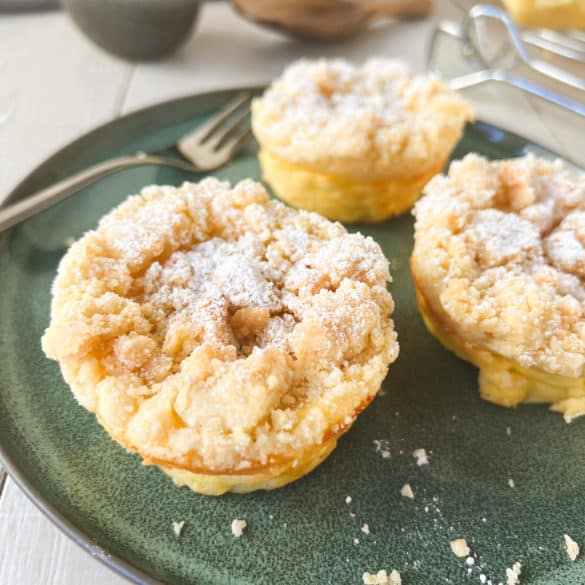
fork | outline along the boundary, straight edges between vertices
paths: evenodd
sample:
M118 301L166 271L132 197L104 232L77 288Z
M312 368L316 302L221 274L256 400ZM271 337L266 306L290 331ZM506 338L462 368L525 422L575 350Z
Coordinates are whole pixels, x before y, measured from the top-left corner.
M150 153L139 152L133 155L120 156L96 164L33 194L21 201L0 208L0 233L9 228L60 202L101 178L129 168L148 165L160 165L190 172L210 171L219 168L234 158L251 133L249 126L243 128L242 124L248 116L252 93L243 93L238 95L212 118L165 149Z

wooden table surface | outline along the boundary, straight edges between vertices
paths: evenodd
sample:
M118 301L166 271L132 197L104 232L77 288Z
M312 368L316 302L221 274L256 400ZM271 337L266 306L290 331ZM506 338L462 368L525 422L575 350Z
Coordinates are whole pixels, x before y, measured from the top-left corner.
M433 19L380 27L360 37L340 44L308 46L291 41L241 20L223 2L204 6L198 27L187 45L173 57L158 63L134 65L116 59L97 49L79 33L65 14L59 12L0 16L0 202L21 178L55 150L89 129L140 107L174 97L212 89L266 82L279 73L286 63L301 56L340 56L360 60L372 55L400 56L410 62L415 69L423 69L425 49L432 20L438 18L460 19L460 13L445 0L439 0ZM55 528L18 489L9 478L0 496L0 585L121 585L128 582L90 557ZM486 86L466 92L481 118L526 136L585 166L585 122L564 111L501 86ZM577 66L576 73L585 78L584 66Z

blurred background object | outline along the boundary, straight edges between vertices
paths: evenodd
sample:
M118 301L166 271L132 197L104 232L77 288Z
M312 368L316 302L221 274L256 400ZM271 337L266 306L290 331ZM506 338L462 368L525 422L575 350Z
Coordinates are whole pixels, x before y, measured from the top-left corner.
M131 61L147 61L165 57L181 46L188 37L196 20L201 0L62 0L63 5L83 32L98 45L112 54ZM233 0L232 5L241 16L256 23L279 31L292 36L317 40L338 40L352 35L366 29L368 25L388 19L425 17L430 13L433 0ZM30 3L55 0L22 0ZM4 1L17 2L17 0L0 0L0 7Z
M585 30L579 30L572 28L564 30L553 30L549 28L526 28L521 26L519 31L522 42L530 48L541 52L547 59L559 57L573 61L580 65L585 64ZM462 18L477 4L477 0L448 0L451 4L460 10ZM508 1L500 2L492 0L482 4L498 7L502 7ZM558 4L558 0L550 0ZM567 0L569 4L573 0ZM513 18L509 10L508 14Z
M51 10L59 8L59 0L0 0L0 11L5 12L25 12L32 11Z
M560 107L585 118L585 105L583 98L585 91L585 79L582 75L574 74L566 68L559 67L551 63L551 56L563 56L559 51L540 47L543 58L531 54L527 49L522 34L505 9L489 4L475 4L465 15L461 24L450 21L438 22L431 37L427 54L427 70L444 79L454 90L466 89L488 82L503 83ZM438 41L444 37L455 40L459 46L457 51L468 65L468 71L450 74L439 64L440 49ZM578 92L578 100L572 100L566 89ZM452 48L448 55L449 66L453 63L454 52ZM540 84L545 80L554 85L554 89ZM540 77L539 82L532 81Z
M569 29L585 29L585 2L580 0L502 0L514 20L521 26L536 28Z
M172 53L188 39L197 20L200 4L199 0L62 0L63 5L81 30L98 45L110 53L131 61L145 61L159 59Z
M97 44L109 52L130 61L150 61L168 56L181 46L189 37L198 16L199 8L205 0L61 0L62 5L67 9L80 29ZM391 20L421 18L430 15L435 0L231 0L231 5L239 15L256 24L289 36L319 41L337 41L352 36L382 22ZM523 27L522 34L523 41L530 46L552 51L561 56L579 61L585 59L585 0L487 0L490 5L505 7L516 23ZM57 8L60 0L0 0L0 11L27 11ZM450 0L453 5L466 12L477 2L473 0ZM551 29L568 29L559 32Z
M432 0L232 0L232 4L244 17L263 25L294 36L319 40L332 40L346 37L358 32L377 20L392 18L410 18L427 16L431 10Z

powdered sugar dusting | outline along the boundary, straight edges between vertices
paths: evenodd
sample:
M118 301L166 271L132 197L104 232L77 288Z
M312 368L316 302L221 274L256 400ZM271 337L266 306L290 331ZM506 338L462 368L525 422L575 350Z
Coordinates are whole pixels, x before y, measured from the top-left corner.
M467 241L469 246L477 250L477 259L482 269L491 268L514 262L521 263L541 253L541 239L538 230L529 222L513 214L503 212L495 209L478 210L466 232Z
M553 265L559 270L576 276L585 280L585 211L574 211L568 215L550 235L545 239L545 250Z
M523 366L569 377L581 377L585 372L585 331L582 326L585 309L585 178L569 174L560 161L552 162L529 156L513 160L490 162L476 155L468 155L461 161L452 163L448 176L438 176L426 186L426 196L415 206L416 226L416 244L413 256L413 265L426 291L436 290L428 300L439 317L457 325L457 334L479 347L518 361Z
M405 63L390 60L372 59L361 68L341 59L329 61L322 59L313 63L302 61L293 64L286 70L282 78L275 86L286 85L288 92L274 92L268 95L267 99L288 108L288 120L302 123L309 120L313 129L322 129L331 124L340 125L353 116L366 114L374 116L379 124L390 125L404 119L407 114L407 96L403 96L405 86L412 74ZM418 87L419 91L427 90L432 82L426 78ZM416 93L411 89L409 95Z
M465 120L473 117L470 108L462 98L439 81L425 75L414 75L407 64L397 60L374 58L359 66L341 59L308 61L302 60L290 65L261 98L253 101L253 129L263 146L290 161L327 166L329 171L353 175L365 174L370 177L383 175L392 160L404 162L409 158L411 164L424 164L436 159L434 149L440 142L439 152L446 150L443 140L446 135L449 141L459 133Z
M296 211L270 199L262 186L249 180L233 186L209 178L198 184L186 183L180 187L148 187L101 219L99 227L74 243L64 258L55 282L51 324L42 340L45 353L63 364L66 377L80 401L144 457L219 470L265 465L270 456L302 452L322 442L325 436L348 429L362 405L373 398L399 349L390 315L394 306L386 285L390 277L387 262L378 244L359 234L349 235L343 227L314 214ZM322 400L337 404L330 416L324 416Z

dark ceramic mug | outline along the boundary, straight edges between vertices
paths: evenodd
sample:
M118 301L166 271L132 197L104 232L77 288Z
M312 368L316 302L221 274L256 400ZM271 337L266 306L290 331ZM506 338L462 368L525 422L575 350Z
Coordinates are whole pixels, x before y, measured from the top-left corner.
M62 4L82 31L98 45L110 53L131 61L143 61L159 59L172 53L187 40L197 20L200 4L199 0L62 0Z

